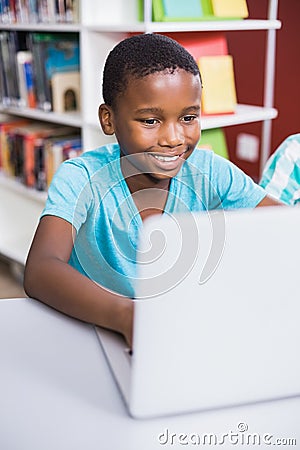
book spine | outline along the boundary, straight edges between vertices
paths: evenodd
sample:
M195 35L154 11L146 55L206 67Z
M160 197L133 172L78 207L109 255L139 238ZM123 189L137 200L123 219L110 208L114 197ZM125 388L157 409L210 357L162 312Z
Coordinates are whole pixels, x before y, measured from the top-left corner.
M25 136L24 141L24 184L28 187L34 187L35 185L35 179L34 166L35 162L34 155L34 137L32 136Z
M36 99L34 90L33 77L32 65L32 61L29 60L24 63L25 79L26 83L27 101L29 108L35 108L36 106Z
M1 135L0 140L1 138L1 167L4 173L9 174L10 174L10 162L9 153L10 155L9 146L9 138L10 138L8 133L6 129L5 131L5 126L3 126L1 130Z
M49 92L48 92L46 79L45 68L45 61L42 42L36 42L35 39L34 33L30 33L28 37L28 43L33 59L32 65L33 73L33 82L35 87L36 95L36 104L38 108L47 112L51 110L51 97Z
M13 176L14 174L13 162L14 158L13 159L14 151L14 145L15 147L14 140L14 134L13 134L9 132L6 134L5 145L2 154L3 160L2 158L3 170L7 175Z
M28 9L29 19L30 23L36 23L39 21L38 12L38 7L37 0L28 0Z
M45 165L44 143L43 139L36 139L34 147L35 171L34 169L35 175L35 188L39 191L45 191L47 188Z
M7 74L9 78L10 86L10 94L11 100L13 105L17 106L20 98L17 75L17 68L16 57L18 42L17 31L13 31L8 33L8 62L9 66Z
M21 51L17 53L17 65L18 81L19 87L20 99L19 103L20 107L26 107L27 105L27 98L26 85L24 69L23 52L21 52Z
M9 105L8 90L7 81L5 73L5 69L4 56L3 49L5 37L4 34L6 33L0 33L0 98L1 104L5 107Z

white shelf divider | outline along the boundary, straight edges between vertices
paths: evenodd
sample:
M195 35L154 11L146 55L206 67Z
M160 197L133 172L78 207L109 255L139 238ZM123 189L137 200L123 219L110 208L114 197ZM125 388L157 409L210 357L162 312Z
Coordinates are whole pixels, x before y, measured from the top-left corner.
M66 125L80 128L82 125L82 118L80 112L69 112L61 113L49 112L45 112L41 110L31 108L15 107L6 107L0 106L0 112L13 115L35 120L48 122Z
M180 32L203 31L235 31L258 30L281 29L281 22L278 20L256 20L248 19L246 20L208 21L190 22L151 22L145 23L139 22L127 24L115 24L111 25L105 24L97 26L98 25L87 25L86 29L90 31L103 32L136 32L147 33L156 32L160 33L169 32Z
M237 125L272 119L276 118L277 114L277 110L274 108L268 108L257 106L240 104L236 106L236 110L234 114L202 116L201 122L203 130L207 129Z

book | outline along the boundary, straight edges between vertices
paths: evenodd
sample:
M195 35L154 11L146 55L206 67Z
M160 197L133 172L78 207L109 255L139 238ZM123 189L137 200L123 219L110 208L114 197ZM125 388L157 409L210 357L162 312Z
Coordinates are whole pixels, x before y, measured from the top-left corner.
M202 79L203 87L201 104L203 114L215 114L234 113L237 102L235 84L233 63L233 59L231 55L219 55L217 56L206 56L200 57L198 61Z
M225 134L222 128L216 128L212 129L204 130L201 133L201 137L198 144L198 148L203 148L213 150L217 154L227 159L229 158L227 144Z
M34 78L36 89L37 107L45 111L51 111L53 108L52 100L51 79L55 73L68 72L79 72L79 42L77 33L29 33L29 47L33 57L33 66Z
M204 17L208 18L206 19L207 21L209 17L213 18L214 17L211 0L201 0L201 3Z
M54 0L37 0L33 3L32 7L36 12L37 10L38 22L45 23L55 23L56 19L55 14L55 5Z
M249 14L248 13L248 9L246 0L211 0L212 7L213 13L216 17L229 18L227 17L233 18L231 17L238 18L247 18Z
M28 119L18 118L12 116L8 117L2 116L0 123L0 167L4 173L12 175L13 169L11 163L9 150L8 137L8 133L13 129L19 126L24 125L29 123Z
M183 3L182 0L152 0L152 15L154 21L163 21L167 22L178 21L196 21L202 19L202 11L201 0L189 0ZM140 6L139 10L142 8Z
M2 98L2 103L6 106L18 106L19 96L19 92L17 76L16 54L18 46L18 37L15 31L6 32L8 31L2 31L0 34L0 63L2 67L2 82L4 91L1 96Z
M71 111L78 111L81 109L80 98L80 72L57 72L59 73L54 73L51 79L51 87L52 93L53 111L60 113Z
M24 153L24 160L23 183L29 187L34 187L39 190L44 190L47 188L47 184L45 164L45 153L44 148L46 139L50 137L67 135L71 133L72 127L53 125L44 126L46 124L39 124L35 130L34 124L31 130L25 130L23 147Z
M44 150L45 158L45 166L46 178L47 186L49 186L55 173L62 162L73 157L77 156L82 153L82 142L80 134L74 134L60 137L49 138L45 140Z
M188 33L166 33L166 35L180 43L184 48L189 51L196 61L202 56L226 55L228 52L227 40L225 34L218 32L190 32Z
M33 75L32 68L32 53L28 51L19 51L16 56L17 58L18 80L19 87L20 101L20 106L25 107L36 108L36 99L34 89Z
M9 171L10 174L18 178L24 184L29 187L36 187L36 173L35 169L36 157L35 153L45 138L52 136L57 136L69 134L74 129L70 127L53 124L46 124L42 122L30 122L10 129L8 133Z
M180 20L184 21L197 20L203 16L202 8L200 0L189 0L184 2L181 0L163 0L162 3L163 3L164 19L166 20L175 21Z
M24 62L25 81L26 85L27 105L30 108L35 108L36 106L36 98L34 88L33 76L32 61L32 56L30 56L30 58Z

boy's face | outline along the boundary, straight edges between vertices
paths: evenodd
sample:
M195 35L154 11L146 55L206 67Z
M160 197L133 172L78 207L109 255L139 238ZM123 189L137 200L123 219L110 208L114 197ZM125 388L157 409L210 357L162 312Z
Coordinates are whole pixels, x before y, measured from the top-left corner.
M110 107L110 129L105 128L100 110L100 119L103 131L108 134L115 134L121 149L121 156L130 155L130 162L139 171L145 173L156 180L168 179L175 176L178 172L182 164L192 153L200 138L200 118L201 86L200 77L178 68L174 73L162 72L157 72L138 79L134 78L129 79L126 91L116 99L116 106L112 112Z

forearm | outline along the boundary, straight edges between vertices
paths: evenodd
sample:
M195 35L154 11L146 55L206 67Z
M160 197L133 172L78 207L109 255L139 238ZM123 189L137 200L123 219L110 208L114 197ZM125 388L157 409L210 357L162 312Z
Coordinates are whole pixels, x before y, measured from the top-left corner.
M133 302L128 298L111 292L101 287L74 269L68 264L56 258L50 257L39 261L39 263L35 264L29 260L26 266L24 282L24 286L26 294L41 301L66 314L81 320L118 331L124 335L129 344L131 344L132 325L133 317Z

